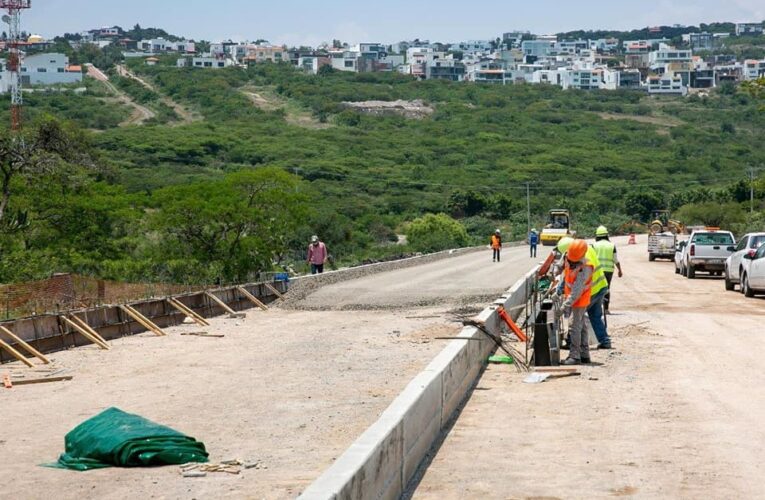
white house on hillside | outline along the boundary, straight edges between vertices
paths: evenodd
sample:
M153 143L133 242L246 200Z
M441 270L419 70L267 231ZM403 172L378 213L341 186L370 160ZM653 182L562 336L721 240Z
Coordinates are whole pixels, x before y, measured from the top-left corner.
M25 57L21 69L22 81L23 85L51 85L82 82L82 71L80 66L71 66L66 55L59 53L43 53ZM10 84L10 73L6 70L6 59L0 59L0 94L8 91Z

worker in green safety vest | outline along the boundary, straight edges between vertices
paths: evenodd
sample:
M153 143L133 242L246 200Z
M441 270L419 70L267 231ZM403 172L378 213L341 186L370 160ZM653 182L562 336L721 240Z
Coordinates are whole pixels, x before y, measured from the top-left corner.
M607 315L609 310L611 296L610 292L612 279L615 269L618 270L618 275L621 279L623 276L621 265L618 259L616 247L609 239L609 234L608 229L604 226L600 226L596 231L596 242L592 245L597 254L608 283L609 289L604 301L604 308Z

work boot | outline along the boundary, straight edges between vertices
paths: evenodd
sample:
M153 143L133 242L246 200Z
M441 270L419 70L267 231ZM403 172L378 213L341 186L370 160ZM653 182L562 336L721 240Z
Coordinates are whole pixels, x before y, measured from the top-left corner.
M581 359L581 364L591 364L591 358L589 357L584 357L584 355Z
M581 361L569 357L562 362L561 365L568 366L577 365L581 364Z
M609 343L607 344L599 344L597 348L599 350L612 350L613 348L611 344Z

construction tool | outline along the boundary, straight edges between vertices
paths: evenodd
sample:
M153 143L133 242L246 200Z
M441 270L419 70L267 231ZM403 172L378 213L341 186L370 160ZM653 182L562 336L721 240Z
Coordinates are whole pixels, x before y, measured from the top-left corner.
M462 321L464 326L471 326L476 328L492 340L497 346L499 348L516 361L514 365L518 371L528 371L529 367L524 360L524 356L518 351L511 346L507 345L501 338L493 334L486 329L485 324L474 319L466 319Z
M512 319L507 312L504 307L500 306L497 310L498 315L518 338L521 342L527 342L528 340L526 336L523 332L518 326Z

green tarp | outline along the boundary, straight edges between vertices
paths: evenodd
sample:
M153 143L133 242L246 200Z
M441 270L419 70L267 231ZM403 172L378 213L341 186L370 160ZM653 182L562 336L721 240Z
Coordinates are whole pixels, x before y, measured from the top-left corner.
M57 463L49 466L82 471L115 466L120 467L141 467L180 464L191 462L207 462L208 454L203 443L199 442L168 427L157 424L137 415L130 414L115 408L110 408L82 423L67 434L65 438L65 453L61 455Z

